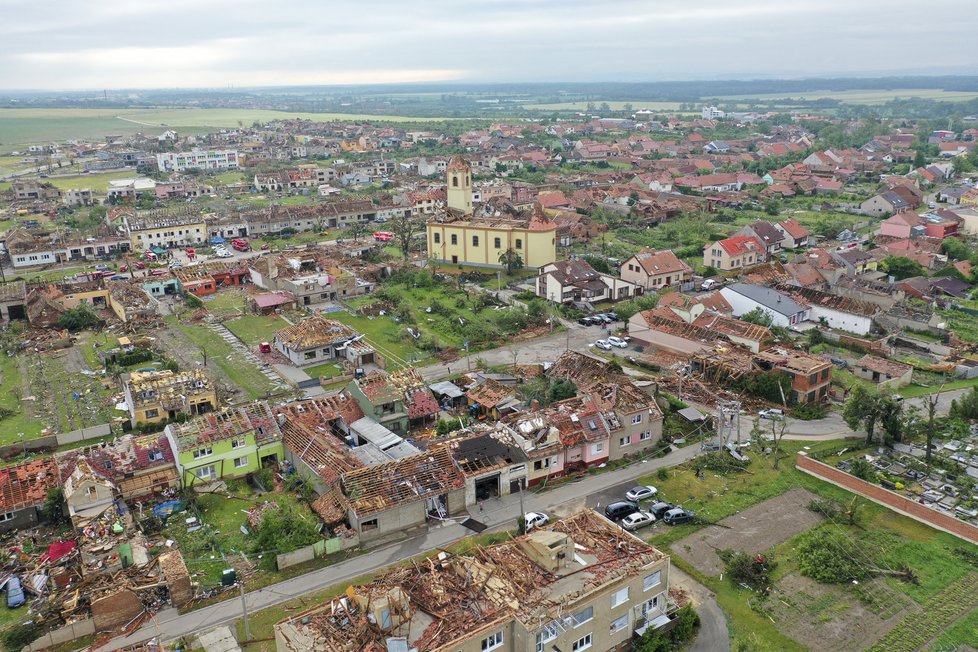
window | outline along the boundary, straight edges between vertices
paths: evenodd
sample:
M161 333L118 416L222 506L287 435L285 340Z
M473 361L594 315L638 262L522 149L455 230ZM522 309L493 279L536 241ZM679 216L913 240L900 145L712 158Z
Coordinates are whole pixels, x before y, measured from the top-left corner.
M473 234L472 239L472 245L475 246L479 246L479 237Z
M0 522L4 522L6 521L13 520L14 516L14 512L9 512L7 513L3 513L0 517Z
M159 411L156 409L149 409L145 411L145 417L148 418L155 418L159 416Z
M452 234L451 237L451 243L452 245L456 245L458 244L457 239L457 234Z
M614 634L627 629L629 622L629 616L627 613L622 616L611 622L610 629L610 633Z
M378 527L378 521L375 517L375 519L366 520L361 523L361 531L367 532L365 531L376 530Z
M577 640L572 644L572 652L579 652L583 650L589 649L592 645L592 635L593 634L589 633Z
M625 437L621 437L620 440L620 447L626 447L630 445L631 443L631 439L630 435Z
M243 456L234 460L234 464L235 468L243 468L248 466L249 461L247 456Z
M211 455L213 452L212 447L207 447L200 449L193 451L193 458L197 459Z
M593 619L593 607L588 607L576 613L571 616L575 628Z
M213 464L208 466L202 467L196 469L195 474L199 480L206 480L214 478L216 476L215 467Z
M503 645L503 632L500 631L482 640L481 650L484 652L495 649Z
M646 591L657 586L661 583L661 571L655 571L655 572L645 577L643 583L643 590Z
M149 452L148 457L149 461L160 461L164 459L164 455L162 451L158 450L153 450Z
M645 431L640 434L640 441L647 441L651 439L652 437L652 432L650 431Z
M550 458L546 458L542 460L538 460L534 462L534 470L538 471L544 469L549 468L550 464Z
M642 415L643 414L639 413L631 416L631 422L633 425L638 424L642 422Z
M231 448L234 449L246 446L246 440L242 439L232 439L231 444Z
M500 249L501 247L501 238L497 237L495 238L494 239L494 248L496 249Z
M809 384L815 384L817 380L818 376L817 374L811 374L808 380Z
M591 449L591 454L597 454L602 452L603 450L603 443L599 442L599 443L592 444Z
M86 489L87 493L87 497L90 498L95 498L97 495L97 491L96 487L92 486L90 486Z
M642 604L642 615L646 617L648 613L658 609L659 596L657 595Z
M440 233L434 233L433 238L434 239L434 243L439 244L441 240L440 239Z
M536 652L544 652L545 644L550 641L555 639L559 634L559 626L555 623L551 623L543 628L536 636Z
M522 239L516 239L515 242L515 248L518 249L522 249Z
M619 606L629 600L629 588L625 587L612 594L611 599L611 607L614 608Z

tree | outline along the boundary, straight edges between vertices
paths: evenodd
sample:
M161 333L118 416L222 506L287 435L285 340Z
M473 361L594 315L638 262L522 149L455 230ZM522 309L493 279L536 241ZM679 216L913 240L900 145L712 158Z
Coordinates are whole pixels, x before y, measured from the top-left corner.
M810 531L803 535L796 550L801 574L822 583L844 583L868 578L871 574L871 567L853 554L858 547L865 556L873 555L872 546L863 546L839 528L823 526Z
M410 253L418 238L418 221L406 211L397 214L389 221L389 227L395 238L397 245L405 259L409 259Z
M773 467L776 471L779 467L779 460L780 444L786 432L788 424L788 418L785 416L780 419L775 419L771 421L773 445L773 457L774 455Z
M763 206L764 211L769 215L776 216L780 214L781 210L781 202L774 198L769 198L764 201Z
M66 310L59 318L58 323L58 327L74 332L92 328L97 325L99 321L97 316L87 304L81 304L75 308Z
M353 238L354 242L358 242L360 238L367 234L368 230L368 226L365 222L355 221L346 229L346 234Z
M919 263L911 259L901 256L887 256L881 263L881 268L897 280L901 280L912 277L925 275L925 270Z
M741 315L740 320L745 322L770 328L773 324L773 318L770 312L767 311L760 307L757 307Z
M867 431L867 444L872 444L874 437L874 432L880 417L877 395L871 393L861 385L857 385L852 390L843 408L842 417L851 429L856 430L861 427Z
M42 508L42 517L45 523L51 525L58 526L69 522L64 509L64 497L61 488L50 488L47 493L45 501Z
M288 552L314 543L321 538L315 519L309 518L297 511L293 506L286 504L274 509L269 509L264 512L260 523L255 534L255 550L262 551Z
M968 260L973 253L973 249L966 242L959 238L953 237L949 237L942 240L941 251L954 260Z
M952 400L948 415L953 419L969 420L978 419L978 386L970 392L964 395L958 399Z
M524 267L524 261L520 254L512 248L508 248L499 254L499 263L504 265L507 270L507 274L511 275L515 271Z

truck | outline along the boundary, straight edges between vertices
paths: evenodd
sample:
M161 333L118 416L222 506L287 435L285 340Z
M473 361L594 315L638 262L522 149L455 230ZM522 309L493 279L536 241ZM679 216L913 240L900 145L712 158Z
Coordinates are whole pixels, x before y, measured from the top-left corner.
M236 251L246 252L251 250L250 244L245 240L236 238L232 240L232 246Z
M394 233L378 231L373 234L374 239L378 242L388 242L394 239Z

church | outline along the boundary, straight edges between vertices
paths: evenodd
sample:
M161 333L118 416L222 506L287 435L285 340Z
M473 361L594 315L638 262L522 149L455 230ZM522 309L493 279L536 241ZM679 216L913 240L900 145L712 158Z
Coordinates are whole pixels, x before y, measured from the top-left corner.
M476 209L473 205L472 173L470 165L461 156L456 156L447 165L447 207L428 220L426 227L428 255L434 262L492 268L505 268L507 261L515 261L518 268L538 269L557 260L556 247L556 224L537 203L531 211L519 211L508 202L495 199Z

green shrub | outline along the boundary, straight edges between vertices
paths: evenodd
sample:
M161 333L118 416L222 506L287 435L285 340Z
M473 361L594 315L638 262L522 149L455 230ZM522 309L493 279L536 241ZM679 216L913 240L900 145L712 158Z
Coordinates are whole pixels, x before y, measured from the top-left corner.
M0 635L0 641L8 652L18 652L38 638L43 632L39 625L32 622L14 625L4 630Z
M801 420L818 420L824 418L828 411L827 407L823 404L815 403L810 403L799 405L793 408L790 413L792 417Z
M803 575L823 583L844 583L866 579L871 575L870 566L865 562L874 554L872 546L863 545L850 535L838 528L822 526L814 529L802 535L797 550L800 571Z

